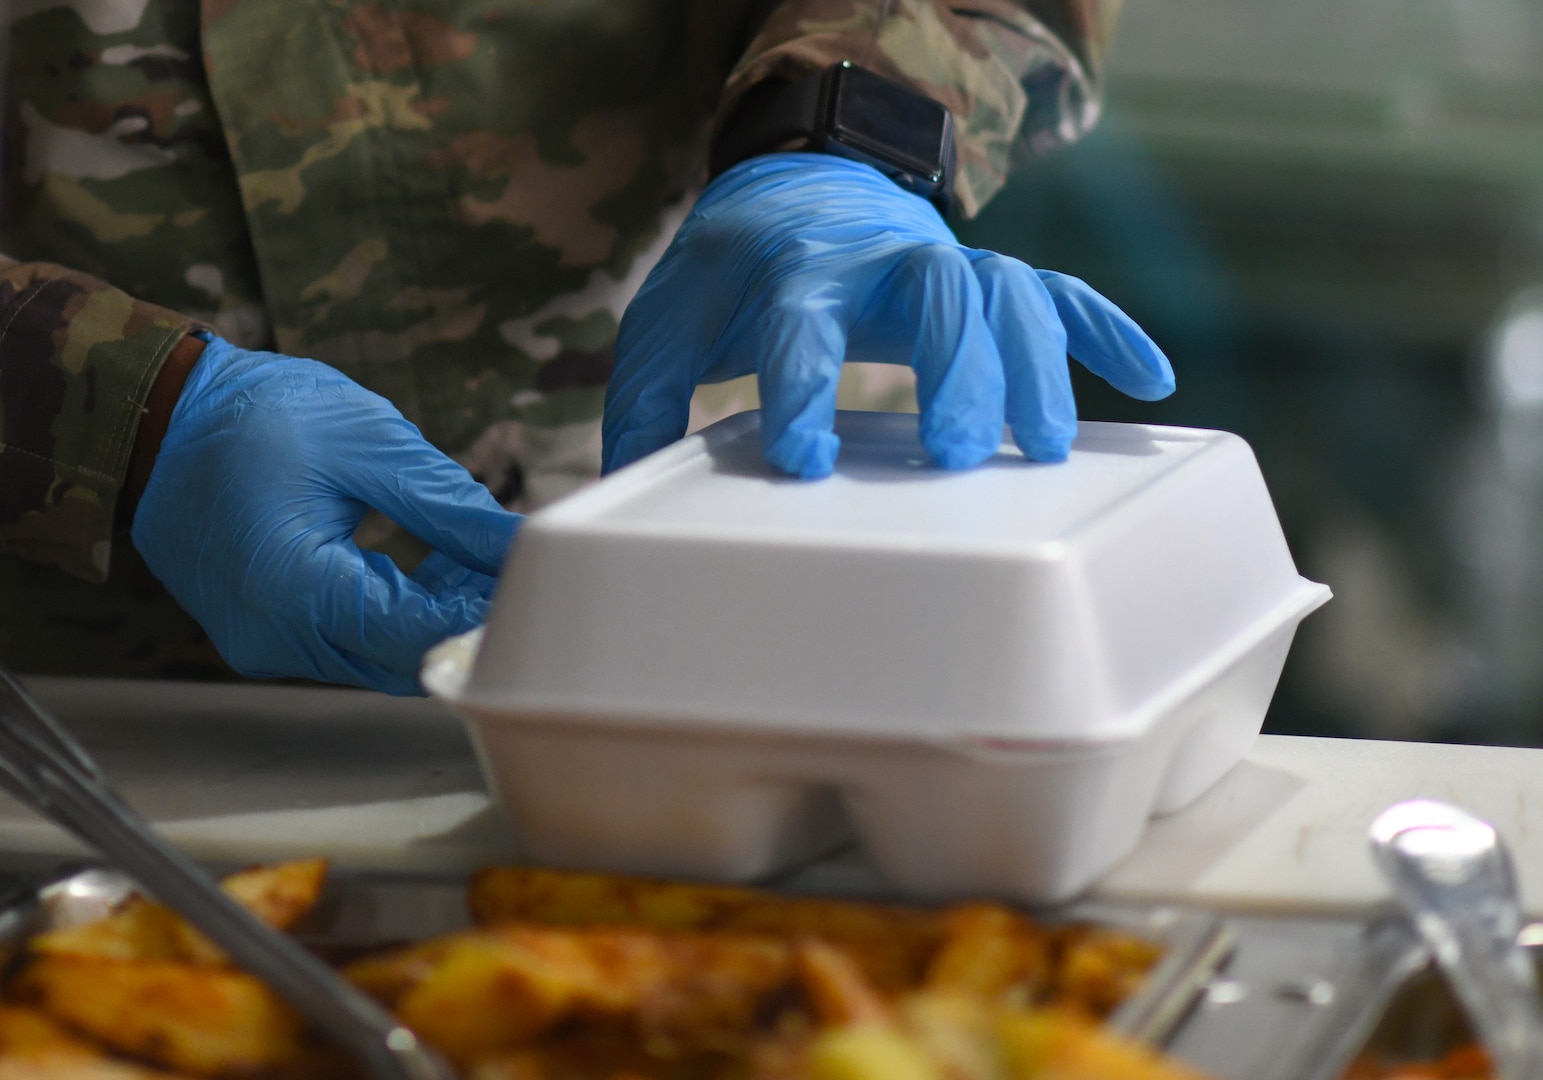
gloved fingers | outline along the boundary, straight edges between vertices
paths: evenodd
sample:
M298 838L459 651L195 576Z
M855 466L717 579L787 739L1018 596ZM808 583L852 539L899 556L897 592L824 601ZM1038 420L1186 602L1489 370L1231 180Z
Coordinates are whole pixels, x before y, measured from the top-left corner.
M1141 400L1158 400L1171 394L1175 387L1174 373L1168 360L1156 343L1123 311L1079 279L1050 271L1038 270L1037 274L1052 297L1067 335L1067 349L1071 356L1123 393Z
M898 330L910 339L910 365L916 371L921 443L938 466L952 469L973 467L990 457L999 449L1003 435L1005 383L1002 357L985 318L982 290L965 251L952 242L913 246L900 258L888 280L886 294L864 318L864 333L889 338Z
M318 579L313 595L315 663L323 667L323 677L337 682L340 671L370 680L362 684L394 694L420 694L417 675L421 659L428 649L449 637L473 629L484 621L488 606L487 598L456 588L433 593L407 576L383 553L359 550L346 541L337 541L308 568L308 576Z
M416 428L404 419L394 417L373 429L369 443L350 455L343 481L347 494L381 512L423 541L471 570L496 577L524 517L502 509L485 486L476 480L466 469L422 439Z
M393 667L358 657L330 642L321 632L326 621L308 612L299 614L287 609L259 611L244 607L233 607L226 610L226 621L240 624L220 632L212 627L212 635L224 659L240 674L261 678L307 678L322 682L354 686L400 696L421 694L415 667L403 665ZM260 626L262 634L254 633Z
M640 372L620 383L613 375L606 392L602 433L602 476L634 462L684 437L689 425L690 401L696 385L681 377L684 371L661 364L661 370L646 378Z
M417 675L423 654L436 643L482 624L488 605L486 599L457 588L435 594L408 578L382 553L360 550L346 539L324 545L288 575L289 593L296 603L275 605L259 611L229 609L226 618L243 624L235 633L215 634L226 660L241 673L261 677L305 677L401 695L422 694ZM252 634L253 621L267 622L267 633Z
M307 663L314 673L307 676L328 683L353 686L401 697L424 695L416 668L398 670L354 656L323 641L307 640L296 644L297 651L304 655ZM245 674L263 677L293 675L293 673L250 671Z
M255 678L307 678L326 683L359 687L398 696L423 695L415 673L391 671L377 664L367 663L315 640L299 640L285 627L275 625L272 629L276 638L287 640L292 663L286 666L275 665L277 655L270 646L259 661L246 662L238 650L224 657L238 673Z
M367 663L339 653L338 663L341 670L353 673L351 678L341 674L326 681L375 691L397 697L426 696L417 672L404 672L390 671L380 666Z
M990 252L978 252L972 262L982 290L984 312L1002 356L1006 381L1006 420L1017 446L1032 460L1054 462L1066 459L1077 428L1076 404L1067 363L1066 334L1049 291L1031 268L1016 259Z
M710 298L690 289L690 279L675 267L672 248L627 307L619 327L612 373L607 385L602 428L602 474L608 474L682 438L688 429L691 398L707 365L707 354L721 318Z
M409 576L417 584L432 594L458 592L488 600L492 598L498 578L469 569L443 553L435 551L426 556Z
M803 288L796 280L776 289L745 328L738 347L759 353L759 392L761 401L763 453L770 464L784 472L809 480L824 477L832 472L841 441L833 431L840 371L845 355L848 327L839 315L838 281L806 282Z

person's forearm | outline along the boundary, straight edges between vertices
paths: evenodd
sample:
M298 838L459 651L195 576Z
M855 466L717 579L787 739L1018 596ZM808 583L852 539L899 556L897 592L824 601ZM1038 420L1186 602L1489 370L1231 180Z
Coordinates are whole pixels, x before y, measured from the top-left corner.
M96 278L54 264L18 262L0 257L0 552L59 566L74 575L94 580L105 579L119 501L134 461L141 487L155 458L150 430L143 451L136 446L145 409L155 388L156 414L171 415L179 369L184 376L201 343L187 335L201 324L174 312L136 300ZM157 378L174 352L179 359L163 380Z
M852 3L851 18L830 20L828 0L785 0L770 15L731 74L720 103L717 122L720 128L737 113L742 96L768 81L791 81L845 59L907 84L946 104L955 115L958 168L955 192L962 213L971 217L1005 182L1011 147L1021 137L1035 150L1045 150L1078 139L1097 119L1097 71L1116 0L870 0Z

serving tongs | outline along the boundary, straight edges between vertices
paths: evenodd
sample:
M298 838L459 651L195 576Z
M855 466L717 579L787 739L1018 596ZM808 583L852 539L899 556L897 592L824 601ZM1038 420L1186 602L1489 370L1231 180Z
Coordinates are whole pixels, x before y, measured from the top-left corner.
M1487 1047L1503 1080L1543 1080L1543 1012L1535 966L1517 941L1523 919L1512 861L1495 827L1459 808L1431 800L1414 800L1390 806L1373 823L1370 834L1374 855L1397 900L1452 985L1482 1043Z
M160 901L177 911L251 974L261 979L335 1042L366 1065L377 1080L455 1080L451 1066L382 1008L336 975L317 958L234 902L184 854L159 837L112 789L104 773L77 742L35 702L10 672L0 665L0 787L96 849Z

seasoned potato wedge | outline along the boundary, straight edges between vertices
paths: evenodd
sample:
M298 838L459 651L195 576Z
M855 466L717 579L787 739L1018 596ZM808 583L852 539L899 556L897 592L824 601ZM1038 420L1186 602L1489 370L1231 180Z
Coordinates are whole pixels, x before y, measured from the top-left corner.
M73 1033L40 1010L24 1006L0 1005L0 1080L142 1080L175 1080L174 1075L109 1057L104 1050L86 1039Z
M303 1019L255 978L240 972L192 966L174 961L42 953L29 960L9 985L12 998L36 1006L52 1018L126 1056L201 1076L218 1076L295 1066L308 1056Z
M942 913L943 940L928 965L924 984L932 990L973 994L989 1000L1011 995L1026 1003L1043 997L1051 976L1050 949L1046 934L1021 916L999 905L976 904L952 908Z
M893 1025L862 1024L828 1028L813 1038L803 1060L777 1077L763 1076L761 1080L944 1080L1199 1080L1199 1075L1147 1048L1107 1034L1085 1018L1061 1010L1025 1010L990 1004L972 996L924 992L904 1000Z
M121 959L175 959L195 963L207 963L212 947L184 920L169 909L136 896L110 918L36 935L29 944L29 952L52 954L109 957Z
M1051 942L1056 958L1049 973L1048 999L1058 1006L1075 1009L1093 1018L1105 1017L1138 990L1142 982L1161 957L1162 949L1152 942L1104 928L1077 927L1059 931Z
M30 952L137 959L176 960L199 966L225 966L228 962L224 954L177 914L162 905L137 897L108 919L36 935L29 944ZM281 930L290 928L315 906L324 884L327 870L326 859L313 859L245 870L224 878L221 885L230 896L264 922Z
M1134 992L1161 954L1159 947L1128 935L1082 927L1048 930L1001 904L965 904L933 911L831 899L784 896L733 886L680 883L615 875L501 866L474 874L467 897L474 920L484 927L514 920L556 925L726 930L792 939L811 936L842 948L878 990L892 994L923 983L936 989L1010 995L1021 1002L1067 1004L1094 1016L1104 1016Z
M1148 1047L1111 1035L1085 1019L1065 1011L1004 1012L995 1019L995 1034L1006 1061L1008 1076L1014 1080L1184 1080L1199 1080L1201 1075Z
M731 1056L712 1052L695 1056L651 1053L626 1033L590 1026L581 1031L547 1038L519 1051L480 1062L465 1073L467 1080L643 1080L749 1080L744 1068Z
M72 1055L89 1057L101 1055L101 1051L92 1043L74 1034L43 1011L30 1007L15 1005L0 1005L0 1056Z
M799 941L796 951L799 978L815 1019L820 1024L848 1026L889 1026L892 1022L890 1006L868 982L852 959L841 950L818 939L809 938Z
M893 991L916 982L942 931L931 912L851 901L779 895L742 887L668 882L642 878L518 867L502 867L483 870L472 877L468 897L474 921L485 926L511 921L528 921L551 925L597 926L602 925L731 931L787 938L815 936L845 949L879 988Z
M721 927L749 907L766 902L765 895L749 889L730 886L677 883L617 875L550 870L531 867L493 867L474 873L469 885L468 902L475 923L485 926L508 921L527 921L553 925L628 925L681 928Z
M676 934L620 928L556 929L517 924L461 935L433 950L409 949L397 955L401 965L394 973L379 959L349 967L347 976L372 993L388 987L399 1018L462 1067L511 1052L562 1021L576 1017L622 1024L651 1038L688 1046L751 1034L763 1000L793 982L792 946L769 938L724 934Z
M177 1080L176 1075L105 1056L91 1057L45 1055L41 1056L0 1056L0 1080Z
M443 962L448 954L466 939L475 935L460 934L437 938L421 944L370 955L354 961L343 968L344 977L388 1008L395 1009L403 996L430 977Z
M267 924L281 930L289 930L316 906L325 883L328 867L327 859L315 858L274 865L253 867L225 877L221 883L224 890L241 905Z
M814 1042L805 1061L796 1066L791 1075L810 1080L955 1080L940 1070L916 1041L897 1031L887 1028L856 1027L834 1029L824 1033ZM958 1080L977 1080L968 1074Z

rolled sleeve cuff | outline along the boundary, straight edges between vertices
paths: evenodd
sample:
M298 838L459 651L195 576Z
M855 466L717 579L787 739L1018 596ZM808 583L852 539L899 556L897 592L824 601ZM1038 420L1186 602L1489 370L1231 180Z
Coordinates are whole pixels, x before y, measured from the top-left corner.
M146 398L163 363L177 342L203 325L173 311L143 302L95 278L56 265L0 260L0 551L51 564L87 580L104 581L108 572L114 515Z

